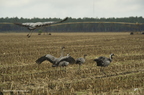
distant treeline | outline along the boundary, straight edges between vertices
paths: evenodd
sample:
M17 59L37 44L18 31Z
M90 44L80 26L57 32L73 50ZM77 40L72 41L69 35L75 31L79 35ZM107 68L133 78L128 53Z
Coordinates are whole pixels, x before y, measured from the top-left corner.
M144 31L144 25L134 24L125 24L107 23L102 23L105 22L119 22L136 23L144 23L144 18L142 17L133 17L115 18L73 18L69 17L69 19L62 23L77 22L102 22L100 23L80 23L70 24L66 24L55 26L45 27L36 29L35 31L39 31L54 32L113 32L130 31ZM30 18L22 18L15 17L11 18L5 17L7 18L0 18L0 32L23 32L28 31L28 29L24 27L18 26L10 23L18 22L20 23L29 22L41 22L54 21L58 21L62 19L58 18Z

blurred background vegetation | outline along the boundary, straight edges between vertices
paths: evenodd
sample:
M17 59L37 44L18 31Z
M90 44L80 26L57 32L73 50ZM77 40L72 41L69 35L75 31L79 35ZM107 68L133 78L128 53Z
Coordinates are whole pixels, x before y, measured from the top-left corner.
M144 31L144 24L143 25L137 24L140 23L144 23L144 19L143 17L132 17L114 18L115 17L111 18L73 18L69 17L69 19L65 22L63 23L74 22L82 22L82 23L68 24L64 24L56 26L44 27L40 29L41 30L45 32L113 32L130 31ZM16 17L8 18L10 17L6 17L4 18L0 18L0 32L24 32L28 31L28 29L24 27L20 27L16 25L15 25L11 23L17 22L21 23L30 22L41 22L54 21L58 21L62 19L58 18L25 18L21 17L21 18ZM136 23L134 24L117 24L112 22L120 22L131 23ZM83 23L84 22L101 22L99 23ZM39 31L39 29L34 30L37 32ZM105 22L110 22L112 23L103 23Z

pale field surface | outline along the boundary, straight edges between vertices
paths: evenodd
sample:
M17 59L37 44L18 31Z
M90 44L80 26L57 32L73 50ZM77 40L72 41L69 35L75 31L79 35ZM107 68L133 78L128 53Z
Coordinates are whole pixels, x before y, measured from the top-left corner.
M1 33L0 36L0 91L4 92L4 95L10 95L8 90L13 90L15 94L19 90L26 90L31 92L25 95L144 95L144 35L129 35L129 33L52 33L52 35L38 35L35 33L29 38L27 38L26 33ZM60 57L60 50L62 46L65 46L64 55L68 53L75 58L83 57L84 54L87 54L86 61L82 66L79 72L77 64L69 65L66 68L66 72L60 69L60 67L52 67L51 63L47 61L44 62L38 66L35 62L38 58L47 54L50 54L56 57ZM101 56L109 57L111 53L115 54L114 58L112 62L109 66L104 68L106 75L100 71L100 67L97 67L95 62L93 60Z

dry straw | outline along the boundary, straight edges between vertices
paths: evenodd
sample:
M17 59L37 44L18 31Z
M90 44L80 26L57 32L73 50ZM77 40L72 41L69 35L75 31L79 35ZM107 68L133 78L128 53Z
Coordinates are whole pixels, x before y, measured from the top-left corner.
M55 33L51 36L45 35L41 35L39 36L35 34L29 39L24 36L26 35L22 33L20 34L6 34L0 35L0 39L1 43L0 48L0 88L3 90L31 90L31 93L27 93L26 95L143 95L144 91L144 83L143 85L144 77L144 53L143 55L144 49L144 39L143 35L129 35L129 33ZM67 72L64 72L58 68L53 68L51 63L47 61L43 62L39 67L35 62L36 59L47 54L51 54L57 57L61 56L60 55L60 49L62 46L66 46L65 54L69 53L72 57L77 58L81 57L81 55L87 54L86 62L82 65L80 73L78 70L78 65L76 64L67 66ZM114 58L112 62L109 66L105 68L106 75L99 71L100 69L93 60L94 59L100 56L104 56L109 57L110 52L115 54ZM134 90L135 87L138 90Z

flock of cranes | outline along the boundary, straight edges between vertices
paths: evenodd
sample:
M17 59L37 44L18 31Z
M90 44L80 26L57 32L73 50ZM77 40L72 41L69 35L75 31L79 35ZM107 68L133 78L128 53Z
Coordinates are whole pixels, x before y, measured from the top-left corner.
M65 47L62 47L61 50L61 56L58 58L55 57L50 54L47 54L37 59L36 62L37 64L41 64L43 61L47 60L52 63L52 67L56 67L60 66L61 67L65 67L66 70L66 66L70 64L78 64L79 66L79 71L80 69L82 64L86 62L86 60L85 60L87 55L85 53L84 57L78 58L76 60L68 54L66 55L68 56L64 56L63 54ZM67 20L68 18L67 16L66 18L60 21L47 22L43 22L29 23L13 23L20 26L27 27L30 31L27 35L28 38L31 37L32 33L32 30L34 30L39 27L48 26L59 23L61 23ZM93 60L97 63L97 66L105 67L109 65L112 61L112 58L114 57L111 57L115 55L113 53L112 55L111 53L110 58L107 58L102 56L96 59ZM103 71L102 69L101 67L101 71Z
M50 62L51 64L52 62L52 67L56 67L60 66L61 67L65 67L65 72L66 70L66 66L68 66L70 64L78 64L79 66L79 71L81 66L81 65L85 63L86 61L86 57L87 55L86 54L82 55L84 56L76 59L75 59L68 54L65 56L63 56L64 51L65 47L62 47L61 50L61 56L58 58L55 57L50 54L47 54L37 59L36 62L37 64L41 64L42 62L46 60ZM104 57L102 56L96 59L93 60L95 61L97 66L101 66L100 72L101 70L105 75L105 73L102 68L103 67L105 67L109 65L112 61L114 54L110 54L110 58Z

